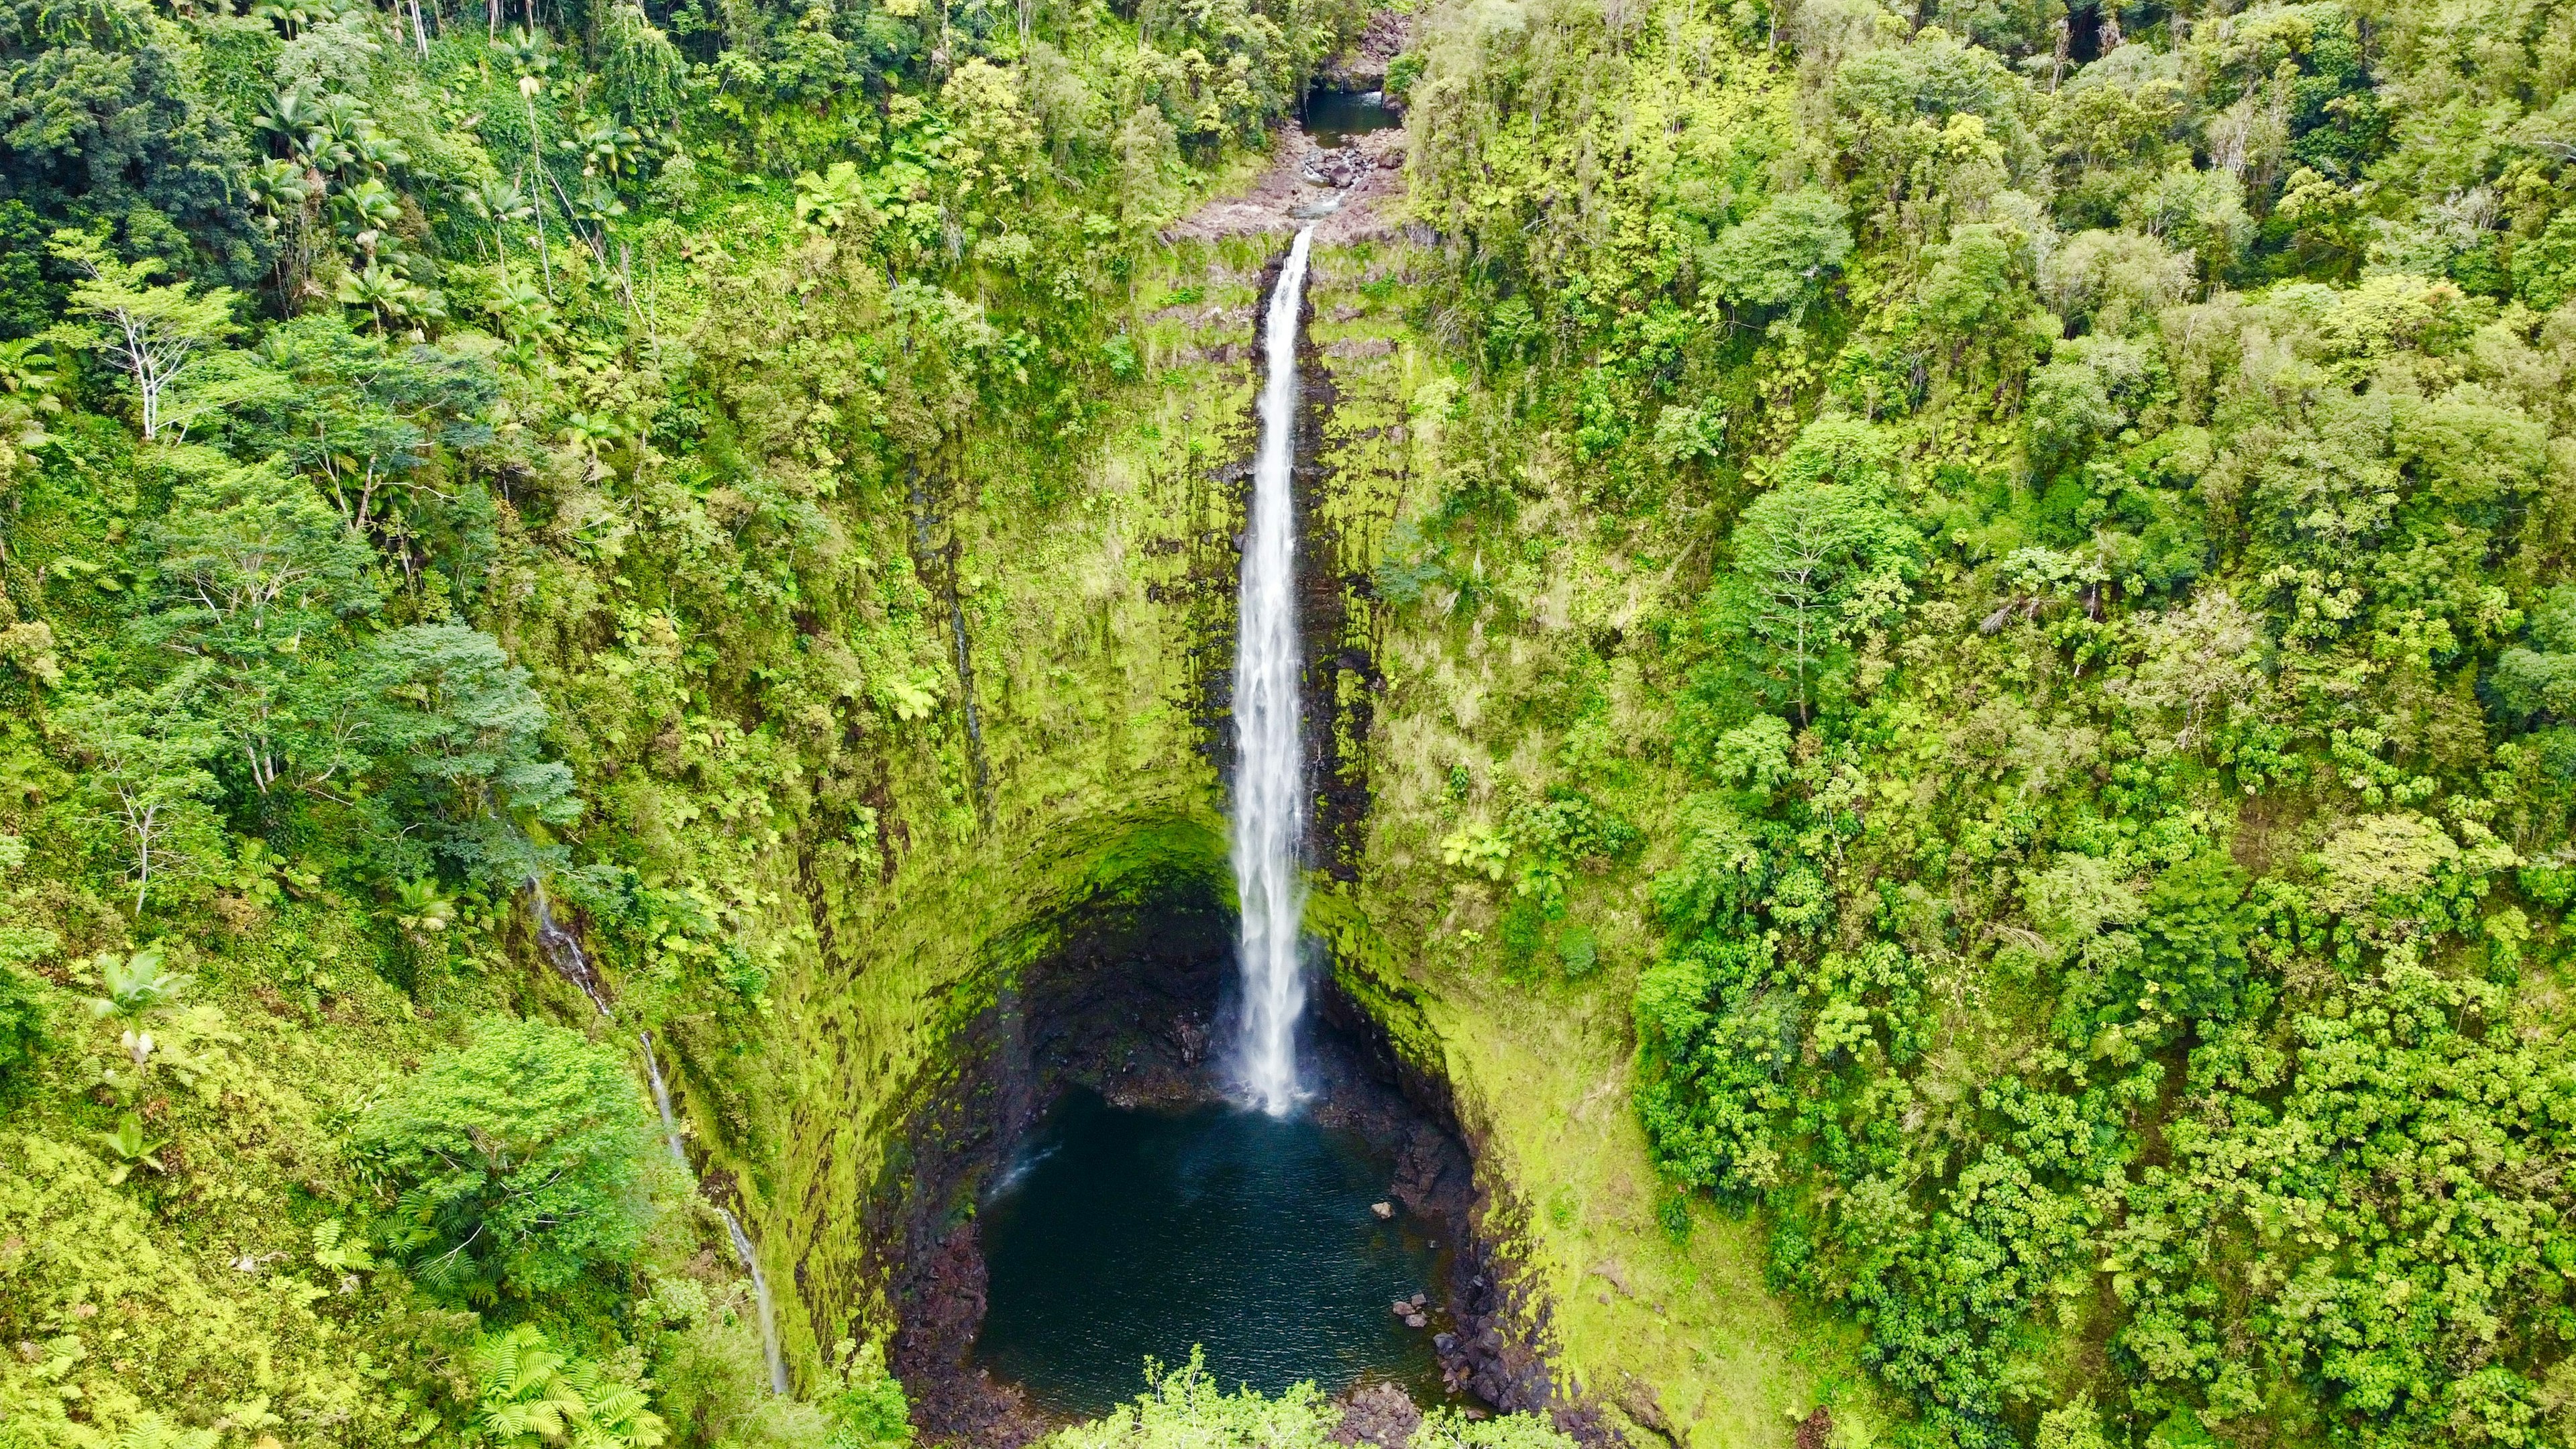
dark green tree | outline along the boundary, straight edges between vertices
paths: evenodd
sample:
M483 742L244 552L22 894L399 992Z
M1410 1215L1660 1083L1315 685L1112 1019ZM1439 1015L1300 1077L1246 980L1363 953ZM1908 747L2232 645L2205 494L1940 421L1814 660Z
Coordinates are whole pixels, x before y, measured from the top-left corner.
M16 0L0 7L0 196L20 202L48 224L105 231L126 255L158 257L201 279L250 285L264 270L266 240L250 212L252 158L237 129L203 93L196 60L180 35L138 0Z
M363 725L367 750L380 761L373 807L387 815L391 828L420 838L435 856L472 883L511 886L538 862L528 832L532 827L568 825L582 810L569 767L544 756L550 715L524 668L513 664L492 636L462 624L426 624L395 630L370 644L356 666L379 702Z
M438 1056L367 1112L355 1133L355 1150L395 1193L390 1241L407 1254L419 1279L441 1293L477 1302L555 1294L591 1271L627 1262L638 1249L651 1216L656 1165L668 1161L655 1149L654 1124L623 1053L538 1020L494 1019L481 1024L468 1047Z

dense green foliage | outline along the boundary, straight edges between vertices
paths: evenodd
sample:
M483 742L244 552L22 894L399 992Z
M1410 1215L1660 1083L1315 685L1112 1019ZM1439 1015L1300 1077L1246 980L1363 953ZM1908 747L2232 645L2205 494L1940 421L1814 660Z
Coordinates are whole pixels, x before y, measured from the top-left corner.
M1003 504L1052 505L1134 361L1134 297L1160 229L1262 138L1365 17L1355 4L1062 5L336 4L32 0L0 11L0 1015L0 1439L14 1446L401 1444L877 1446L909 1441L908 1402L871 1343L799 1364L800 1399L772 1397L756 1308L725 1225L680 1179L646 1096L633 1033L652 1026L698 1120L723 1112L773 1010L768 980L799 939L774 913L780 840L867 839L892 756L940 783L915 830L971 827L986 763L950 727L959 501L974 448L1026 457ZM577 1036L594 1012L547 979L530 906L538 881L617 993L615 1030Z
M1189 1362L1175 1369L1148 1365L1149 1390L1098 1420L1064 1429L1044 1441L1054 1449L1304 1449L1329 1445L1340 1414L1310 1385L1296 1385L1274 1398L1248 1388L1226 1393L1195 1351ZM1570 1449L1577 1442L1537 1413L1469 1419L1451 1410L1436 1409L1425 1415L1407 1442L1408 1449Z
M1435 357L1404 399L1431 500L1397 520L1368 588L1393 638L1443 652L1447 696L1390 719L1387 774L1436 739L1438 783L1379 868L1436 879L1425 958L1627 1002L1638 1044L1632 1104L1687 1234L1698 1198L1763 1226L1774 1288L1850 1320L1921 1445L2556 1444L2576 1439L2576 1058L2567 1041L2576 767L2576 25L2545 3L2066 7L2058 0L1456 1L1422 8L1388 83L1409 95L1411 219L1436 235L1378 274ZM547 7L27 0L0 8L0 1331L0 1437L14 1444L899 1444L909 1410L874 1343L809 1356L798 1399L771 1399L748 1284L663 1149L627 1033L683 1042L693 1108L738 1128L742 1081L781 1016L769 986L813 932L777 912L794 876L896 874L892 770L926 783L904 829L966 839L993 814L995 768L967 712L966 623L998 572L958 520L1087 509L1085 458L1153 387L1148 308L1204 302L1164 277L1163 229L1249 152L1368 17L1357 3L578 3ZM1332 1424L1313 1396L1224 1395L1196 1364L1064 1444L1321 1443ZM613 987L618 1034L579 1038L594 1009L545 977L528 905L539 880ZM1415 1449L1534 1449L1545 1425L1433 1417ZM1501 655L1519 671L1485 694L1458 667Z
M630 1086L630 1069L621 1054L541 1021L487 1023L466 1049L435 1059L364 1116L354 1148L399 1191L388 1241L413 1254L413 1275L435 1290L488 1301L504 1289L528 1297L558 1291L595 1265L625 1262L638 1250L649 1215L642 1168L651 1161L651 1125Z
M2189 9L1937 4L1910 15L1812 0L1793 6L1454 5L1434 16L1414 127L1416 199L1475 300L1445 314L1489 381L1446 505L1390 560L1429 627L1525 630L1566 548L1679 572L1670 608L1558 656L1517 705L1558 756L1498 791L1584 798L1648 823L1656 948L1637 981L1638 1112L1669 1177L1769 1226L1774 1284L1851 1314L1924 1443L2561 1443L2570 1414L2576 1074L2564 1009L2570 761L2561 720L2576 452L2566 274L2565 22L2547 9L2317 4ZM1661 739L1604 737L1630 657L1674 695ZM1475 860L1498 878L1545 847L1502 829ZM1531 531L1517 520L1572 496L1586 515ZM1603 919L1618 897L1595 889L1571 920Z

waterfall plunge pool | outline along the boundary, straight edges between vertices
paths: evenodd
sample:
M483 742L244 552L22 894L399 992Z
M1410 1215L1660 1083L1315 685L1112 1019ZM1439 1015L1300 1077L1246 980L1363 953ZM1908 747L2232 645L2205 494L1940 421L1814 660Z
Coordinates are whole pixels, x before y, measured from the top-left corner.
M1297 1050L1307 1094L1293 1115L1246 1112L1226 1051L1241 1015L1236 916L1209 868L1145 878L1056 922L1057 947L1029 962L946 1039L943 1068L907 1111L861 1221L885 1254L884 1293L897 1318L888 1361L905 1382L923 1442L1003 1449L1143 1393L1145 1355L1178 1365L1200 1344L1214 1382L1275 1388L1310 1377L1329 1393L1392 1381L1419 1403L1512 1408L1527 1396L1517 1320L1504 1310L1472 1157L1441 1082L1403 1067L1381 1029L1317 961ZM1390 1303L1425 1292L1425 1327L1406 1327Z
M1097 1415L1144 1390L1143 1359L1179 1365L1199 1346L1215 1381L1274 1392L1305 1379L1334 1394L1360 1381L1400 1383L1422 1404L1444 1397L1433 1342L1444 1294L1431 1229L1402 1211L1382 1221L1371 1208L1390 1199L1394 1162L1356 1132L1301 1115L1282 1117L1212 1103L1183 1109L1119 1108L1085 1088L1067 1092L1013 1157L981 1213L990 1298L974 1355L994 1376L1019 1385L1039 1408L1061 1414ZM1392 1313L1391 1302L1426 1291L1434 1315L1430 1327L1410 1328Z
M1238 579L1229 855L1239 904L1232 992L1222 992L1194 1089L1155 1100L1073 1083L998 1163L978 1216L988 1291L973 1358L1045 1412L1098 1415L1146 1388L1146 1360L1174 1365L1201 1350L1213 1381L1276 1392L1309 1380L1330 1395L1367 1381L1398 1383L1417 1401L1437 1401L1446 1390L1432 1332L1450 1305L1430 1234L1395 1204L1426 1202L1417 1182L1399 1191L1397 1156L1354 1127L1363 1098L1400 1102L1400 1094L1367 1089L1356 1052L1316 1051L1308 1016L1311 966L1302 936L1307 788L1300 682L1303 662L1293 494L1300 400L1297 352L1312 231L1300 231L1278 266L1258 333L1266 367ZM1393 1142L1421 1123L1403 1109L1377 1118L1378 1142Z
M1100 1413L1144 1390L1147 1357L1176 1366L1200 1347L1213 1382L1275 1391L1308 1379L1329 1393L1392 1383L1414 1400L1523 1408L1547 1402L1553 1387L1484 1233L1484 1201L1444 1083L1399 1060L1388 1033L1304 954L1300 933L1304 841L1300 595L1295 570L1296 351L1311 232L1300 233L1272 275L1256 345L1266 358L1259 450L1245 507L1232 690L1209 695L1211 735L1232 720L1231 827L1225 846L1180 824L1143 830L1115 855L1120 875L1031 933L1051 947L997 974L990 1004L956 1025L888 1157L872 1239L887 1246L885 1290L900 1315L888 1359L912 1394L915 1426L929 1441L1015 1447L1073 1416Z
M1387 104L1383 91L1359 91L1318 88L1307 93L1304 108L1304 130L1320 146L1328 150L1345 147L1358 135L1402 126L1401 113Z

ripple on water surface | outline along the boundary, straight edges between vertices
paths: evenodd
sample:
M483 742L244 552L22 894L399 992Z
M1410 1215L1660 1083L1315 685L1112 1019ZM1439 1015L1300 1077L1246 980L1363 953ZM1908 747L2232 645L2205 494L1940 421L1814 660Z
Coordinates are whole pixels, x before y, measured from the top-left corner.
M1095 1415L1142 1391L1145 1356L1176 1364L1202 1345L1212 1377L1229 1388L1241 1382L1273 1392L1306 1378L1332 1393L1363 1377L1403 1382L1423 1402L1438 1395L1438 1372L1427 1330L1407 1329L1390 1311L1391 1300L1433 1287L1433 1252L1419 1224L1378 1221L1370 1204L1387 1198L1392 1165L1354 1133L1220 1106L1165 1113L1114 1108L1092 1093L1075 1091L1048 1116L982 1211L982 1239L990 1273L988 1309L976 1351L978 1360L1050 1410Z

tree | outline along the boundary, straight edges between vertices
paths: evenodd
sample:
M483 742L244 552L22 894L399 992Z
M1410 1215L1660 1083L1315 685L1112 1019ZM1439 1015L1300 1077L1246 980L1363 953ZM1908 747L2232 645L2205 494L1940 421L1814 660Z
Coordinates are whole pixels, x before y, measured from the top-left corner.
M824 173L804 172L797 177L793 212L801 224L826 235L854 226L854 238L862 240L873 234L876 220L866 196L866 185L854 162L836 161Z
M439 453L481 447L493 439L489 415L500 393L489 352L468 341L403 346L352 331L345 315L324 309L282 324L264 336L259 349L269 365L293 381L290 396L235 433L247 447L281 454L328 495L352 533L394 546L396 560L411 568L410 541L443 524L452 527L471 518L485 496L476 488L440 487ZM520 293L533 308L545 310L542 294L520 283L506 283L504 294Z
M146 441L160 437L163 395L203 351L239 329L233 319L234 292L222 286L200 294L184 282L154 286L149 279L163 268L157 258L127 264L110 254L94 236L67 230L55 233L52 251L84 278L71 289L70 306L75 313L98 319L98 326L69 328L56 335L98 352L134 382L140 399L140 429Z
M2497 658L2492 679L2493 691L2503 714L2518 720L2564 721L2576 718L2576 585L2561 584L2545 592L2530 608L2526 642L2505 648Z
M325 627L374 606L380 598L371 574L372 554L307 487L267 466L239 467L217 462L185 478L173 492L168 512L149 529L164 593L161 617L177 632L170 641L187 652L210 652L229 661L254 658L271 651L275 641Z
M139 637L212 665L204 676L214 718L259 793L266 796L297 766L316 784L346 765L330 725L338 713L329 694L307 688L307 676L331 671L331 639L347 621L373 610L380 598L373 577L373 552L305 484L266 465L246 467L180 450L196 467L175 489L167 515L150 526L145 539L156 560L160 593L156 610L136 625Z
M1999 351L2018 339L2016 329L2033 304L2024 240L2007 227L1988 222L1959 227L1948 242L1931 254L1932 265L1918 289L1918 320L1925 330L1950 344L1954 360L1973 345Z
M2576 295L2576 208L2562 208L2553 215L2541 234L2516 247L2510 266L2516 290L2534 308L2545 311L2554 309L2570 295Z
M954 131L954 145L943 157L943 172L954 184L952 206L962 214L954 218L972 233L989 222L1000 221L1015 194L1025 189L1037 164L1041 137L1013 72L977 57L965 60L949 77L942 92Z
M222 745L219 731L195 712L193 698L203 677L202 667L187 669L153 690L125 689L106 695L78 696L56 707L54 718L87 765L82 787L123 834L138 918L144 910L156 869L164 874L184 868L212 848L213 820L205 802L216 793L216 781L203 764Z
M1231 1395L1206 1371L1201 1353L1195 1349L1186 1365L1171 1369L1149 1361L1145 1368L1149 1391L1098 1420L1061 1430L1052 1442L1060 1449L1257 1449L1324 1449L1329 1409L1313 1383L1298 1383L1274 1398L1248 1388Z
M523 1298L557 1293L594 1268L625 1262L637 1251L651 1214L650 1190L665 1159L656 1149L654 1125L621 1052L560 1027L537 1021L495 1019L482 1024L467 1047L436 1057L366 1114L355 1133L356 1150L382 1180L396 1188L394 1244L409 1251L420 1281L443 1293L487 1303L504 1291Z
M1067 1426L1047 1441L1051 1449L1327 1449L1342 1412L1310 1383L1296 1383L1274 1397L1246 1387L1229 1394L1207 1370L1202 1355L1195 1349L1187 1363L1177 1367L1146 1362L1147 1392L1096 1420ZM1475 1420L1436 1408L1424 1417L1408 1441L1409 1449L1574 1449L1575 1440L1555 1429L1544 1414L1515 1414Z
M1733 534L1736 571L1754 595L1750 631L1773 651L1794 679L1796 708L1802 725L1810 719L1813 676L1856 628L1882 617L1903 602L1915 541L1912 531L1866 485L1795 479L1756 499L1744 512Z
M545 758L543 738L551 720L525 669L512 664L492 636L460 624L413 625L385 635L369 647L358 665L380 703L363 726L366 746L395 772L383 778L377 804L401 817L406 827L423 827L433 848L478 884L513 880L530 866L524 824L569 825L582 810L568 766Z
M1140 105L1119 128L1113 145L1117 161L1114 193L1119 231L1133 244L1140 244L1168 217L1176 203L1177 190L1169 176L1179 165L1178 134L1158 106Z
M261 236L246 202L250 156L222 107L206 94L206 53L193 40L204 33L171 24L142 0L86 0L77 4L19 4L0 10L0 191L49 228L69 225L116 238L133 254L155 253L200 274L246 285L262 271ZM28 237L0 210L0 256L23 249L30 262L42 256L41 233ZM0 276L16 271L0 262Z
M2084 361L2060 359L2041 366L2031 373L2024 417L2029 431L2034 467L2044 477L2065 460L2080 459L2082 450L2096 437L2113 434L2126 420L2126 414L2111 400L2100 371Z
M688 83L688 62L662 29L652 24L641 5L629 0L607 6L598 23L604 97L628 124L642 131L657 131L676 123L680 101Z
M1907 207L1952 206L2000 183L2006 164L2037 157L2019 103L2025 89L2002 59L1981 47L1962 43L1935 26L1919 31L1910 44L1870 48L1841 61L1830 85L1834 140L1845 158L1855 205L1876 210L1876 227L1883 232L1902 226Z
M1811 299L1822 286L1824 274L1838 267L1853 248L1846 205L1812 186L1777 198L1751 218L1729 227L1701 253L1702 271L1712 289L1740 307L1773 308Z
M506 227L533 220L536 206L517 180L502 180L496 176L476 183L461 190L458 195L461 202L473 215L490 227L497 261L507 277Z
M290 380L266 367L257 353L231 348L213 348L184 370L184 376L174 376L160 395L156 423L165 441L183 443L200 424L230 423L247 407L284 402L293 395Z

